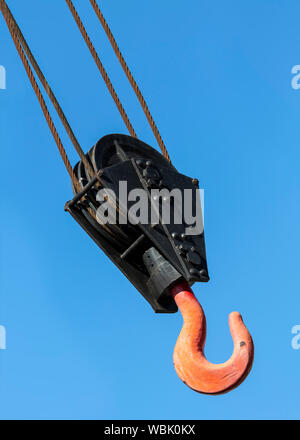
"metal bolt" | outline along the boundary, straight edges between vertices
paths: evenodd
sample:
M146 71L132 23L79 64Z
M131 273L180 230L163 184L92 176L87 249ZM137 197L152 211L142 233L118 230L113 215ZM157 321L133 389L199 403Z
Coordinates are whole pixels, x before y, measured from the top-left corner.
M199 278L199 273L197 269L196 269L193 268L189 270L189 272L191 275L196 277Z
M146 178L154 179L156 181L160 178L160 174L159 173L155 168L152 167L148 167L143 170L143 176Z
M208 274L206 270L205 269L201 269L199 273L200 273L200 277L203 279L209 280L208 279Z
M144 168L145 166L145 162L142 160L138 159L137 161L136 159L136 163L139 167L143 167Z
M180 244L178 247L178 248L181 252L186 253L188 251L188 247L184 244Z
M187 259L191 264L196 265L196 266L201 264L201 259L200 255L196 252L189 251L187 255Z

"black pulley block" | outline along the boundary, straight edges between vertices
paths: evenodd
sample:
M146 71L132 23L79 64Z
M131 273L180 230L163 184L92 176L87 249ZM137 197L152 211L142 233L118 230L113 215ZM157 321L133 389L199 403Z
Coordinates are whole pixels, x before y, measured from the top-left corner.
M205 282L209 280L207 266L198 180L180 174L170 162L156 150L136 138L119 134L104 136L85 156L95 173L91 176L81 160L73 169L81 187L80 193L73 188L74 198L66 204L66 209L140 292L151 305L155 312L166 313L177 312L177 307L169 292L176 283L186 280L191 286L195 281Z

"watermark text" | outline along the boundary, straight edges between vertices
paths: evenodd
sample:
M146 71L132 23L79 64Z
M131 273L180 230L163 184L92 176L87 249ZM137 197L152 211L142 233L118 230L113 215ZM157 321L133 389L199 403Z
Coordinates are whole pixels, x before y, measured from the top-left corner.
M294 350L299 350L300 348L300 325L294 325L292 328L292 334L294 335L291 342L291 345Z
M127 224L128 222L134 225L140 224L147 225L145 224L157 225L161 223L167 225L174 224L185 225L185 235L195 235L202 234L204 229L203 218L203 207L204 191L199 189L183 189L175 188L171 190L166 188L158 189L152 189L148 192L142 188L138 188L128 191L127 186L127 181L119 181L118 198L112 189L101 189L97 192L96 199L100 204L96 213L97 219L100 224Z
M4 90L5 88L6 90L6 70L4 66L0 65L0 89Z
M4 326L0 325L0 350L5 350L6 348L6 330Z

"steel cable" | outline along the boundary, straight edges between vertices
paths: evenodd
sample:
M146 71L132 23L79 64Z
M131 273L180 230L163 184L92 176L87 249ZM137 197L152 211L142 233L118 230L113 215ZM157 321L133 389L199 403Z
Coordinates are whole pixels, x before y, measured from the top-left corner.
M96 1L94 0L89 0L105 32L118 59L138 99L147 119L150 126L161 150L164 156L171 162L171 160L168 153L162 138L156 125L141 91L136 82L123 56L113 35L110 28L105 19Z
M20 42L15 31L14 21L12 19L12 15L8 8L5 0L0 0L0 7L8 28L20 58L23 64L34 91L37 97L46 120L57 146L65 166L67 170L76 189L80 190L79 184L62 143L59 135L57 131L39 87L33 73Z
M97 66L108 89L114 101L125 124L129 132L132 137L137 137L136 133L118 96L104 67L92 43L82 22L72 1L70 0L65 0L79 29L84 39Z

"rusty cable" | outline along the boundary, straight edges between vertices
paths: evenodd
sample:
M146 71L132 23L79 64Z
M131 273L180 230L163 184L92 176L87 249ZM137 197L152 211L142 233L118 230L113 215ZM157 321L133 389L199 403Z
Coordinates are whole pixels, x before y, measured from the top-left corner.
M62 143L62 142L57 131L39 87L33 73L20 42L15 31L14 24L11 17L11 13L9 10L5 0L0 0L0 7L8 28L20 58L23 64L34 91L37 97L46 120L57 146L63 161L72 181L76 188L80 189L79 184Z
M75 21L96 64L109 91L114 101L125 124L129 132L132 137L137 137L136 133L120 100L116 92L106 71L100 59L98 54L93 45L75 7L71 0L65 0Z
M151 114L147 104L140 89L135 80L120 50L108 24L105 19L96 1L94 0L89 0L105 32L118 59L138 99L147 119L159 146L164 156L171 162L170 158L165 145L155 122Z
M68 121L62 109L46 79L40 67L30 49L22 32L9 8L6 3L6 11L8 18L19 41L23 49L43 86L51 101L75 149L83 162L89 173L92 178L95 174L91 166L87 160L83 151Z
M1 9L9 30L33 88L36 94L45 117L73 183L78 189L78 181L73 171L65 150L56 129L29 63L30 62L52 103L74 147L84 164L91 178L96 174L87 159L65 115L41 69L30 49L18 25L5 0L0 0ZM125 73L142 107L163 154L171 162L170 158L160 134L143 96L130 71L106 21L98 5L94 0L90 0L93 7L103 27ZM103 65L71 0L65 0L79 29L89 49L109 91L132 137L137 137L133 127Z

